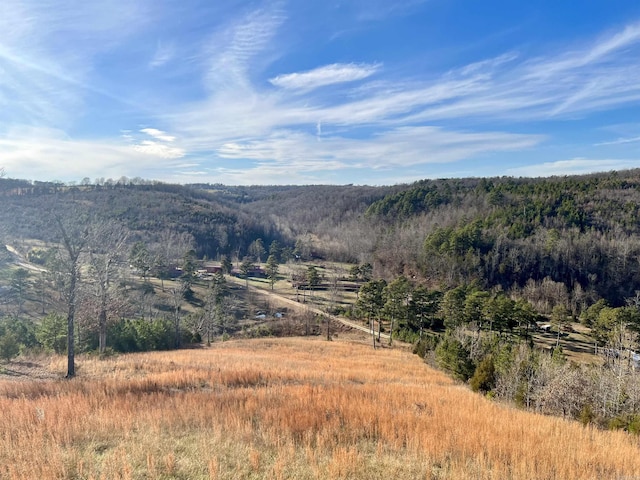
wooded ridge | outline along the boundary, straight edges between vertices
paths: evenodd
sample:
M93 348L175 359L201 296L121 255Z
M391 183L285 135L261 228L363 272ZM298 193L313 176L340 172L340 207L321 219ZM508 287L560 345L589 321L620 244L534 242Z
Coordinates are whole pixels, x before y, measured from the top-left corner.
M197 256L245 256L252 242L260 238L266 246L276 239L282 246L299 247L307 255L328 259L372 264L377 277L391 279L402 273L432 286L452 287L474 281L484 288L500 288L506 291L534 290L545 280L562 284L567 291L562 294L576 313L601 298L613 305L623 305L626 298L632 297L640 284L640 169L581 176L532 179L511 177L426 180L409 185L378 187L352 186L231 186L200 184L181 186L132 179L85 181L77 186L0 178L0 224L12 238L52 238L51 212L56 211L73 215L82 210L98 221L117 220L131 232L130 241L156 241L161 231L192 234Z
M475 389L536 410L631 430L640 425L636 410L640 396L633 390L640 325L640 169L576 177L537 179L494 178L425 180L406 186L278 186L170 185L136 179L102 180L68 184L0 178L0 240L13 250L0 249L0 317L0 356L11 360L22 348L69 353L69 376L75 375L73 353L167 349L238 335L248 337L287 333L319 334L321 324L331 338L329 322L314 314L303 314L292 322L261 324L267 316L250 293L249 282L288 293L290 301L315 302L316 310L342 315L368 326L374 348L381 343L381 333L416 344L416 351ZM565 346L570 359L598 365L596 370L578 370L566 362ZM558 387L575 381L581 384L568 394L557 395ZM615 390L616 400L599 401ZM611 364L621 373L612 376Z

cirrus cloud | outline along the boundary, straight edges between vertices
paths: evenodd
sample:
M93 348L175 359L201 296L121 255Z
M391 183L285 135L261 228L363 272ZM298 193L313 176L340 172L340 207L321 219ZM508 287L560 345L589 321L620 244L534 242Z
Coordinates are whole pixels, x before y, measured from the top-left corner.
M279 75L269 80L272 85L285 89L304 91L309 91L321 87L341 83L352 82L370 77L380 69L381 64L336 64L338 63L320 67L306 72L294 73Z

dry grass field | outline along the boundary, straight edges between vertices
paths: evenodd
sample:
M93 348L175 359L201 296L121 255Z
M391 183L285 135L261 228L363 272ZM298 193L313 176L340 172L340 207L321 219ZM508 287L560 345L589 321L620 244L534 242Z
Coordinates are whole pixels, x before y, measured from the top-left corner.
M0 379L0 478L7 479L405 479L640 479L640 450L637 439L622 432L605 432L564 420L527 413L491 402L422 363L419 358L403 350L377 349L351 342L290 338L222 342L206 349L124 355L105 360L80 358L77 379L24 380ZM64 373L64 359L53 359L48 367L50 373Z

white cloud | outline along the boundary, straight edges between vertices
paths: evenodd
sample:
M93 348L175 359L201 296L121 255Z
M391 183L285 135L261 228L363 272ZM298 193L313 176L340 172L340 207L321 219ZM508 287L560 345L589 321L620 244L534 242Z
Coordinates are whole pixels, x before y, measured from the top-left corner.
M637 102L640 98L640 84L628 80L640 76L640 65L634 60L640 52L640 22L626 27L620 32L601 38L597 41L571 50L519 62L513 54L507 54L461 68L448 74L447 80L466 77L470 73L475 74L474 80L477 87L475 91L465 92L437 105L427 105L408 120L415 122L448 119L460 117L499 118L522 121L534 119L545 120L553 117L570 118ZM482 67L479 75L477 67Z
M542 177L585 174L605 171L618 170L623 170L638 167L640 160L610 159L597 159L576 158L568 160L562 160L531 165L514 168L510 168L506 170L507 175L512 176L535 177Z
M319 143L314 135L290 131L279 131L264 139L244 142L230 142L223 145L216 151L221 158L249 159L274 164L297 171L341 170L347 168L392 168L439 163L447 163L474 157L490 151L509 151L530 148L542 141L542 137L531 135L518 135L499 132L472 133L448 131L433 127L404 127L380 134L368 139L358 139L332 136L326 137Z
M538 74L552 74L558 71L563 71L570 70L586 66L592 64L596 64L608 58L617 51L634 44L640 42L640 23L635 23L626 26L622 31L604 36L590 46L567 53L556 60L545 65L546 71L539 71Z
M611 141L596 143L595 146L617 145L640 142L640 136L635 136L637 137L633 137L619 138L615 140Z
M146 140L148 141L143 141L133 147L135 151L148 155L168 159L173 159L180 158L185 156L185 151L180 148L170 146L156 142Z
M369 77L379 70L381 64L331 64L308 71L299 73L283 74L269 80L272 85L286 89L305 91L309 91L324 86L340 83L351 82L364 79Z
M518 58L518 54L515 52L509 52L499 56L472 63L463 67L460 70L452 72L455 75L460 74L464 76L481 74L486 72L490 74L494 72L496 68L513 61Z
M14 129L4 138L0 137L0 157L8 175L14 178L49 180L53 179L74 180L85 177L111 177L116 178L124 175L132 177L139 176L148 178L147 172L153 169L171 168L171 164L160 150L154 155L147 152L137 150L133 147L120 141L100 140L79 140L70 138L63 132L49 129L32 128L28 129Z
M231 20L222 14L220 23L211 22L207 31L190 32L189 45L156 40L167 32L144 32L158 10L147 0L120 0L55 2L58 8L37 0L3 0L0 4L0 158L10 171L38 172L39 178L61 178L60 172L99 168L123 170L110 175L146 176L137 166L152 166L166 178L176 171L191 175L206 172L229 179L256 178L260 184L283 178L312 183L316 172L352 169L386 169L463 161L494 152L529 149L547 138L526 133L530 121L568 120L640 101L640 83L629 80L640 77L640 23L635 23L600 38L530 59L511 51L436 75L409 78L375 63L358 63L358 58L273 77L265 87L265 71L273 72L274 60L289 53L278 33L286 18L281 3L272 3ZM87 117L88 97L108 97L134 106L120 124L111 125L114 140L89 140L40 132L35 135L2 134L12 125L54 126L69 130ZM97 70L102 58L119 59L125 46L129 63L136 54L141 68L148 76L147 66L158 70L141 82L139 106L120 98L103 85L118 84L120 92L127 92L130 71L104 79ZM577 159L538 165L530 171L612 168L622 161ZM411 0L391 5L378 0L356 4L356 10L369 9L373 18L380 14L409 12L418 2ZM217 160L226 165L241 158L256 163L244 177L240 169L215 167ZM617 132L621 139L599 145L635 143L635 132ZM184 157L197 163L183 167L172 161ZM166 131L155 128L134 128L138 125L161 125ZM221 10L239 12L235 5ZM172 68L158 69L170 62ZM38 166L29 170L20 165ZM93 175L83 171L77 176Z
M162 141L171 142L175 141L176 137L169 135L165 132L161 130L153 128L145 128L140 130L140 132L144 133L150 136Z
M205 86L212 92L216 94L233 90L242 94L253 89L249 77L250 71L256 62L256 56L268 49L279 28L286 19L282 11L277 5L271 8L255 10L216 32L207 41L202 56L207 68L205 79Z

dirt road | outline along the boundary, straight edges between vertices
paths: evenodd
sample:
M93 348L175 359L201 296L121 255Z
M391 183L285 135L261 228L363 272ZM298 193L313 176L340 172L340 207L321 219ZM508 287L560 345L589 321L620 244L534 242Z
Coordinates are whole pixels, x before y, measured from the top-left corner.
M310 311L318 315L329 318L334 321L339 322L353 329L362 331L368 334L372 334L370 328L361 324L349 320L343 317L332 315L316 307L314 307L308 303L302 303L288 298L271 291L259 288L249 285L249 290L279 303L295 309L300 312ZM245 281L234 277L228 277L235 283L245 286ZM380 335L381 339L389 339L389 335L382 333Z
M42 272L46 272L47 270L41 267L34 265L30 263L13 247L9 245L5 245L6 249L13 255L16 257L15 264L23 268L33 271L41 273Z

